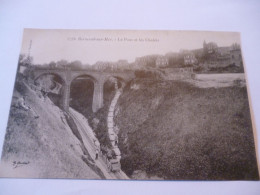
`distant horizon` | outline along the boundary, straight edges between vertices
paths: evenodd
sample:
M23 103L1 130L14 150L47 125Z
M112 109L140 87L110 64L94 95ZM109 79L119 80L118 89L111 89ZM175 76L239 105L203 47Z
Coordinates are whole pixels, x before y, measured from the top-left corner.
M69 62L79 61L84 65L94 65L97 61L108 62L116 62L120 60L125 60L130 64L134 62L137 57L152 55L165 55L168 53L178 53L182 50L191 50L202 49L204 40L206 43L215 42L220 47L228 47L236 43L240 45L240 34L235 32L182 31L113 31L73 30L47 30L25 29L24 33L22 46L20 54L29 55L33 58L33 63L39 65L48 64L53 61L56 62L61 60L65 60Z

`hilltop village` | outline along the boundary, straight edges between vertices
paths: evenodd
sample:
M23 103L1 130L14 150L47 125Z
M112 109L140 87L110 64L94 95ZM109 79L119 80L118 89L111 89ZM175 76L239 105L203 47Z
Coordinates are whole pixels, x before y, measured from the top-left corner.
M243 63L240 45L236 43L229 46L221 47L214 42L209 42L203 41L202 48L190 50L181 50L178 52L169 52L164 55L155 54L151 55L136 57L134 62L130 63L124 59L119 60L115 62L105 61L98 61L93 64L84 64L78 60L70 62L63 59L55 62L51 61L50 63L40 64L33 64L33 67L48 68L74 69L97 70L106 71L137 70L141 70L160 71L164 73L179 73L185 71L197 73L244 73ZM30 59L24 55L20 55L20 72L23 72L31 63L32 59Z
M158 55L156 54L152 55L148 55L140 57L137 57L133 63L129 63L125 60L120 60L116 62L106 62L100 61L96 62L93 66L94 69L102 70L111 68L114 69L122 69L120 68L129 69L135 69L152 68L161 69L184 68L191 67L195 72L200 73L205 73L209 72L218 73L240 73L244 72L240 44L235 43L230 46L220 47L214 42L208 42L204 41L202 48L191 50L181 50L178 52L170 52L163 55Z

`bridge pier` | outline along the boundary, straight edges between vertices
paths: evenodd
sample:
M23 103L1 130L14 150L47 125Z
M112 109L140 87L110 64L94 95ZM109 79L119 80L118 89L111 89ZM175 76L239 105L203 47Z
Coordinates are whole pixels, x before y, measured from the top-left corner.
M99 109L103 107L103 88L104 82L102 81L98 82L95 82L94 85L94 91L92 105L92 110L94 113L98 111ZM70 95L70 86L71 84L66 83L63 85L62 96L62 106L63 110L67 112L69 111Z
M62 96L62 104L63 110L67 112L69 111L70 95L70 84L65 83L63 87Z
M94 85L94 92L93 97L92 110L94 113L98 111L99 109L103 107L103 90L104 82L102 81L98 82L95 82Z

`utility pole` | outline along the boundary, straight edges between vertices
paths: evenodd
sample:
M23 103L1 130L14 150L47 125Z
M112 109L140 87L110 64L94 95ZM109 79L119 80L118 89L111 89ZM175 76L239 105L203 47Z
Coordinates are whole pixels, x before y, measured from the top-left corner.
M28 49L28 53L26 61L26 65L29 66L30 66L32 62L31 58L30 54L31 56L31 53L32 41L31 39L29 45Z

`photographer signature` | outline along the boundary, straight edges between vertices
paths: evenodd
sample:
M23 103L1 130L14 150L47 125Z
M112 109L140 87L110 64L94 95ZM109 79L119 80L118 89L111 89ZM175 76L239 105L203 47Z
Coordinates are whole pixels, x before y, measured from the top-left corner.
M30 163L29 161L22 162L18 161L13 161L13 165L12 163L14 169L15 168L25 165L26 165Z

